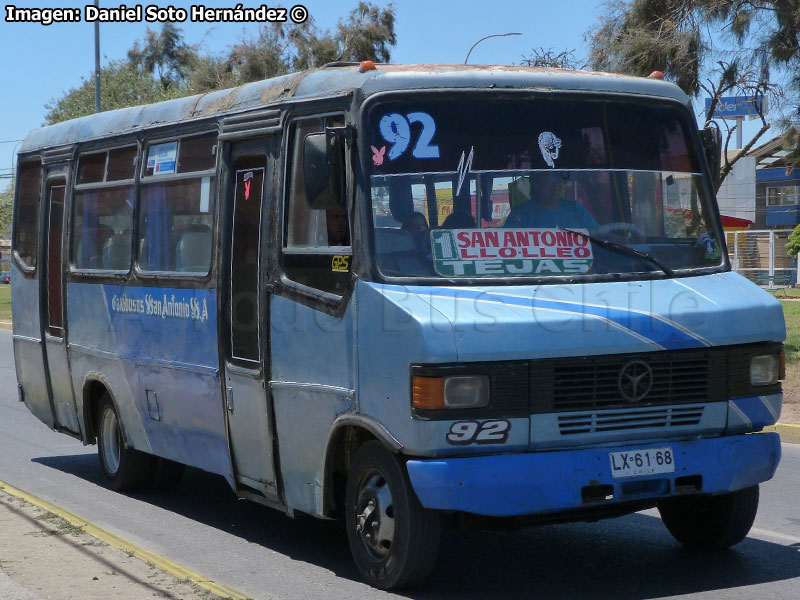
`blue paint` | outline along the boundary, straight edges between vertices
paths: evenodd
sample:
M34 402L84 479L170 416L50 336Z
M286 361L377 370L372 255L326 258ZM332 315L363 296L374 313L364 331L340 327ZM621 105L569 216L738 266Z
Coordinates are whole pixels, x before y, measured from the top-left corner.
M219 367L216 318L217 310L216 290L137 287L102 285L112 328L116 335L116 344L113 350L122 358L133 360L141 358L159 359L187 364Z
M789 226L793 226L797 225L799 218L798 209L798 205L780 205L776 206L766 206L766 222L767 226L779 226L784 225Z
M751 424L749 430L754 431L773 424L777 422L777 414L768 405L771 397L747 397L732 399L730 402L738 408L747 418ZM777 411L780 411L780 401L776 401Z
M126 417L125 424L136 448L232 478L228 448L220 376L216 289L183 289L71 283L67 285L67 309L71 350L71 364L77 394L87 371L99 370L110 380L117 404ZM147 390L157 395L160 420L153 419L147 404ZM87 357L85 348L96 353Z
M756 183L775 182L787 182L793 180L800 180L800 168L793 168L776 167L772 168L764 168L756 169Z
M490 516L510 516L562 511L586 507L581 495L582 487L596 484L611 485L614 490L614 498L601 504L612 504L636 499L663 497L675 494L674 479L680 476L702 475L702 491L706 493L723 493L745 488L767 480L773 476L780 457L780 441L777 433L733 436L690 441L678 441L567 451L407 461L407 466L412 485L423 506L430 509L455 510ZM612 479L608 453L628 449L658 448L672 446L675 456L676 471L672 473L620 479ZM648 481L657 482L649 485L622 485ZM658 481L669 480L669 491Z
M763 106L762 102L763 98L755 96L733 96L729 97L719 97L713 117L718 118L727 118L749 116L758 116ZM707 115L710 109L712 100L711 98L705 98L705 110Z
M475 290L468 288L445 288L437 289L409 286L409 291L419 294L425 294L431 297L469 299L488 302L493 302L532 309L557 310L580 316L585 315L606 319L649 340L665 349L670 350L701 347L707 345L699 338L669 323L664 322L650 314L644 314L624 309L572 303L537 297L532 294L527 298L521 296L519 288L515 289L511 295L502 291Z

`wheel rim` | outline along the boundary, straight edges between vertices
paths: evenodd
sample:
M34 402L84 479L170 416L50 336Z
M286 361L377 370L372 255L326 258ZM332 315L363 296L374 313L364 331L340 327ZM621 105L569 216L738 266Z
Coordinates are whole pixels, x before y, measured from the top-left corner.
M103 451L104 464L111 475L116 474L119 467L121 440L117 417L113 409L108 408L104 411L101 426L101 440Z
M390 552L394 542L395 526L394 504L390 488L386 479L379 471L372 469L362 476L358 490L355 506L355 527L358 538L367 554L375 560L383 560Z

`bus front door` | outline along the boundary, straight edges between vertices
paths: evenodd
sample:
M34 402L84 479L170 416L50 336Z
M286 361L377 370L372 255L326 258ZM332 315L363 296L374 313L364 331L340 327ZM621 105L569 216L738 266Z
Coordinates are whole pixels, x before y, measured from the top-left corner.
M266 138L235 143L227 147L229 175L227 186L230 226L223 229L231 232L227 247L227 337L225 363L225 394L232 459L238 483L255 489L275 501L279 500L276 482L273 440L273 420L269 392L268 296L265 287L266 265L262 264L262 257L266 256L268 229L261 224L266 212L267 168L267 155L273 141Z
M79 434L79 427L69 368L64 323L63 270L64 212L66 193L66 175L62 169L52 169L48 176L46 190L46 204L44 246L44 273L41 279L40 297L42 306L42 338L44 342L45 368L46 367L55 419L54 427L68 430Z

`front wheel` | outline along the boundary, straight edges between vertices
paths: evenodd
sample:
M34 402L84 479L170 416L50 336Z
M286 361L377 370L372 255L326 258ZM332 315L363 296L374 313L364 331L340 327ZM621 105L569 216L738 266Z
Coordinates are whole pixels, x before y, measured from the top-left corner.
M99 459L102 470L111 488L116 491L131 490L145 486L149 481L153 458L149 455L125 446L123 441L120 423L117 411L109 396L105 395L100 402L97 424L97 438Z
M410 585L427 577L435 565L441 536L441 523L437 514L422 507L412 488L403 464L377 441L370 441L363 445L356 454L348 474L346 496L346 524L349 543L356 566L369 584L382 589L387 589Z
M714 496L689 496L665 500L659 506L659 511L666 527L675 538L687 548L726 548L741 542L747 535L753 524L757 512L759 497L759 486L755 485L735 492Z

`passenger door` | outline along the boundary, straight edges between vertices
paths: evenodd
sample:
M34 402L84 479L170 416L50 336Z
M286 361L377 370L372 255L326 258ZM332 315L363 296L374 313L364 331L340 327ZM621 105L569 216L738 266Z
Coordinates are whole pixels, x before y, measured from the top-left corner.
M226 329L222 334L228 339L225 345L225 393L232 458L238 482L278 500L275 472L273 413L269 391L268 295L266 291L266 250L269 246L269 230L265 221L269 213L267 190L269 186L268 157L275 143L274 139L265 137L226 145L228 177L226 187L229 226L223 229L231 233L227 241L227 262L224 266Z
M55 426L67 429L76 433L80 433L69 368L65 332L64 288L63 275L64 219L65 211L67 172L62 168L53 168L48 171L45 195L43 270L40 292L45 364L50 385L50 390L55 417Z

